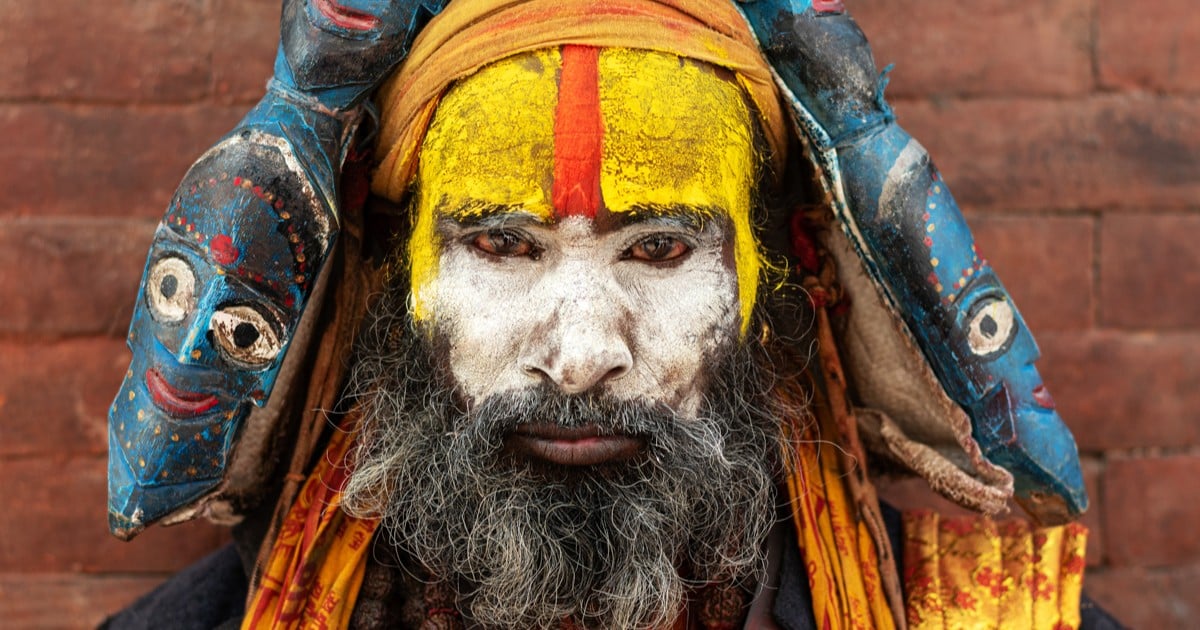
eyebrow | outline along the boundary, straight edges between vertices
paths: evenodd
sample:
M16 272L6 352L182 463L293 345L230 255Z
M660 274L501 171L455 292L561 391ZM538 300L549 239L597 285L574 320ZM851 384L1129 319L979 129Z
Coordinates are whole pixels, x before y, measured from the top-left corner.
M441 223L447 222L461 228L495 228L520 224L532 224L545 225L551 222L521 206L512 204L502 204L479 201L468 201L452 207L441 207L436 210Z
M685 204L647 204L635 206L626 211L611 214L621 227L644 224L659 224L667 226L679 227L696 231L702 231L714 221L718 221L727 216L727 212L719 208L708 206L697 206Z

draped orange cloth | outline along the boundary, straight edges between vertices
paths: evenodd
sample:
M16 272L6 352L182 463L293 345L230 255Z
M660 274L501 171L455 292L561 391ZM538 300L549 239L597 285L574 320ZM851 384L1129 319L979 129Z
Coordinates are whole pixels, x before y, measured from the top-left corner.
M341 491L350 473L346 455L352 442L348 427L334 433L326 450L289 511L242 623L242 630L288 629L339 629L347 627L365 572L367 552L378 521L351 517L341 510Z
M372 181L372 192L398 202L411 183L423 137L443 92L454 82L495 61L519 53L571 44L651 50L698 60L731 70L758 110L776 172L781 172L786 156L788 126L769 68L744 20L730 0L455 0L419 34L404 65L380 90L377 96L382 121L377 152L383 159Z
M875 542L865 523L861 520L846 487L846 475L840 465L835 443L818 439L822 435L837 435L832 426L802 427L796 418L783 423L785 435L783 459L786 467L786 480L792 515L798 538L797 542L806 567L817 627L828 630L870 629L891 630L895 625L883 588Z

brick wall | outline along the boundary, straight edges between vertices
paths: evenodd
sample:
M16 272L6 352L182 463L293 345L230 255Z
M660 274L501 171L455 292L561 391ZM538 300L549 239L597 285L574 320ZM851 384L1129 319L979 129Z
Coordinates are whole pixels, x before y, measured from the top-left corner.
M1044 349L1043 373L1082 449L1094 500L1088 590L1136 627L1179 627L1200 611L1200 483L1200 369L1200 174L1200 19L1189 0L1136 3L1113 0L846 1L873 42L879 64L896 63L889 94L902 123L930 149L970 218L980 244L1020 304ZM0 616L8 627L86 627L225 540L223 531L201 524L151 530L129 545L107 537L104 514L105 412L129 359L122 341L152 228L188 164L238 119L261 92L277 39L278 0L56 0L52 2L0 0L0 188L0 399L0 478L8 481L0 519Z

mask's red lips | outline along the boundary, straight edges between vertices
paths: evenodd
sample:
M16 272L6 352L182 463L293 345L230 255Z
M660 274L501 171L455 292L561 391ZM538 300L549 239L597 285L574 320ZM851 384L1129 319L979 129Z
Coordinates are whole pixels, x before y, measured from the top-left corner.
M150 368L145 372L145 379L148 390L155 404L161 409L170 415L177 417L190 417L202 414L216 406L219 401L215 395L180 390L170 385L157 370Z
M380 19L372 15L343 6L335 0L314 0L315 7L327 18L335 24L343 28L353 30L368 31L377 28L380 24Z
M567 466L591 466L630 458L637 454L645 444L642 439L627 435L603 435L595 425L569 428L548 424L520 424L506 439L506 444L516 451L554 463Z

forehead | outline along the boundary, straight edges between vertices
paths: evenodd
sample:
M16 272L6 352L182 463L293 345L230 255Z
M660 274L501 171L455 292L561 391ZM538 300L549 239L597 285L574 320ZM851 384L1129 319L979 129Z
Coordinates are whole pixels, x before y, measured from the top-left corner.
M455 85L443 98L424 142L418 176L423 205L433 205L450 214L467 214L485 207L515 207L547 220L570 213L623 212L683 206L730 211L749 207L754 168L753 123L741 89L709 66L663 53L624 49L604 49L579 56L571 47L522 54L497 62Z

